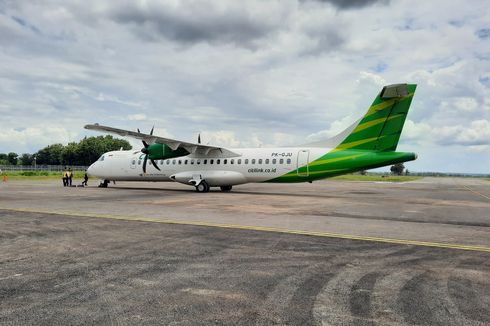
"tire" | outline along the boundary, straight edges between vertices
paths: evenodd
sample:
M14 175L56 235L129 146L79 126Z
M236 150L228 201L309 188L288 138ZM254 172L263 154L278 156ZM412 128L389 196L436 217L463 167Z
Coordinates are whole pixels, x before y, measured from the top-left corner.
M202 193L209 192L210 187L206 181L202 180L196 187L196 191Z
M220 186L221 191L224 192L228 192L232 190L232 186L230 185L226 186Z

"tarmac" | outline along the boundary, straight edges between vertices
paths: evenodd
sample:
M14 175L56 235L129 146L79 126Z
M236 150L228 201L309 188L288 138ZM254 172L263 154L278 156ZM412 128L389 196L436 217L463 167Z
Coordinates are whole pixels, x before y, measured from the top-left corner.
M9 181L0 185L0 325L28 324L45 325L63 324L268 325L490 325L490 182L478 179L448 178L425 178L408 183L323 181L310 184L252 184L235 187L232 192L197 193L190 187L172 183L118 183L106 189L96 187L95 181L89 180L89 187L62 188L61 181Z

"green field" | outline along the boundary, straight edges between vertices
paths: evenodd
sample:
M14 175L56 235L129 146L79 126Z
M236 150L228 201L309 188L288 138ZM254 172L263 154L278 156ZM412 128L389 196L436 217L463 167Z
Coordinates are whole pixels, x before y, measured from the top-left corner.
M423 178L418 176L401 176L385 175L387 176L379 175L367 175L351 174L343 175L331 178L331 179L335 180L350 181L375 181L398 182L405 182L417 180Z
M62 179L62 172L38 171L4 171L1 175L3 179L4 175L8 176L8 180L34 180L57 179ZM82 179L85 173L81 171L75 171L72 179Z

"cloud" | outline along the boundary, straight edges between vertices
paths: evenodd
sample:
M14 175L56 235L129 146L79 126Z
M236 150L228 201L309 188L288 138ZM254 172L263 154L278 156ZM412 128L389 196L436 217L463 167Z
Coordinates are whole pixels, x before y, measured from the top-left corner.
M44 127L29 127L16 129L12 128L2 129L0 136L0 144L10 144L14 145L7 150L0 149L0 152L14 151L18 153L31 152L31 148L38 148L40 149L48 144L61 143L67 144L66 143L76 140L77 132L68 130L66 128L50 126Z
M142 121L147 120L147 116L145 114L141 114L142 113L138 114L132 114L127 116L127 119L133 121Z
M241 141L237 140L234 132L232 131L220 130L222 131L205 131L201 133L201 140L203 144L215 144L219 146L230 147L237 147L241 146ZM197 137L194 141L195 142L197 141Z
M5 136L0 137L0 152L11 151L33 152L53 142L66 142L97 134L82 129L85 124L94 122L132 130L150 130L155 123L155 133L166 133L177 139L195 141L199 131L203 131L203 140L235 146L275 146L304 143L308 140L334 135L363 115L383 85L404 82L416 83L418 87L398 149L419 152L419 160L410 163L411 170L432 170L434 166L463 171L487 171L490 161L486 139L490 112L489 61L487 29L489 18L486 1L475 0L470 7L463 0L454 0L449 7L441 0L419 3L415 6L409 0L393 1L226 1L126 1L89 0L81 2L50 0L46 2L30 1L7 2L0 5L0 128ZM454 160L450 167L443 163L450 159Z
M380 4L386 4L390 1L384 0L313 0L316 1L321 2L328 3L338 8L339 9L354 9L361 8L372 5L377 3Z
M169 3L157 1L148 1L142 2L128 1L123 5L117 5L107 8L105 14L111 19L120 24L132 26L135 33L144 39L157 42L161 37L186 44L193 44L198 42L221 43L232 43L238 45L250 45L256 40L264 37L279 27L282 19L281 10L273 5L261 4L267 8L252 5L246 6L238 2L233 2L217 4L213 1L196 2L190 1L184 1L176 3Z
M447 126L438 128L433 131L433 133L439 143L443 145L454 145L485 146L490 145L490 121L484 119L472 121L468 126Z

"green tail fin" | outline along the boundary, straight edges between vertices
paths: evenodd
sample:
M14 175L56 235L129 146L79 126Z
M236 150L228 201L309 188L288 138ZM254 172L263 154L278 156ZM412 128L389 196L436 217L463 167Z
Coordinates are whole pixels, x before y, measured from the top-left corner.
M416 84L397 84L384 87L362 119L349 135L336 147L336 150L354 149L378 151L395 151L397 146L404 123L416 88Z

